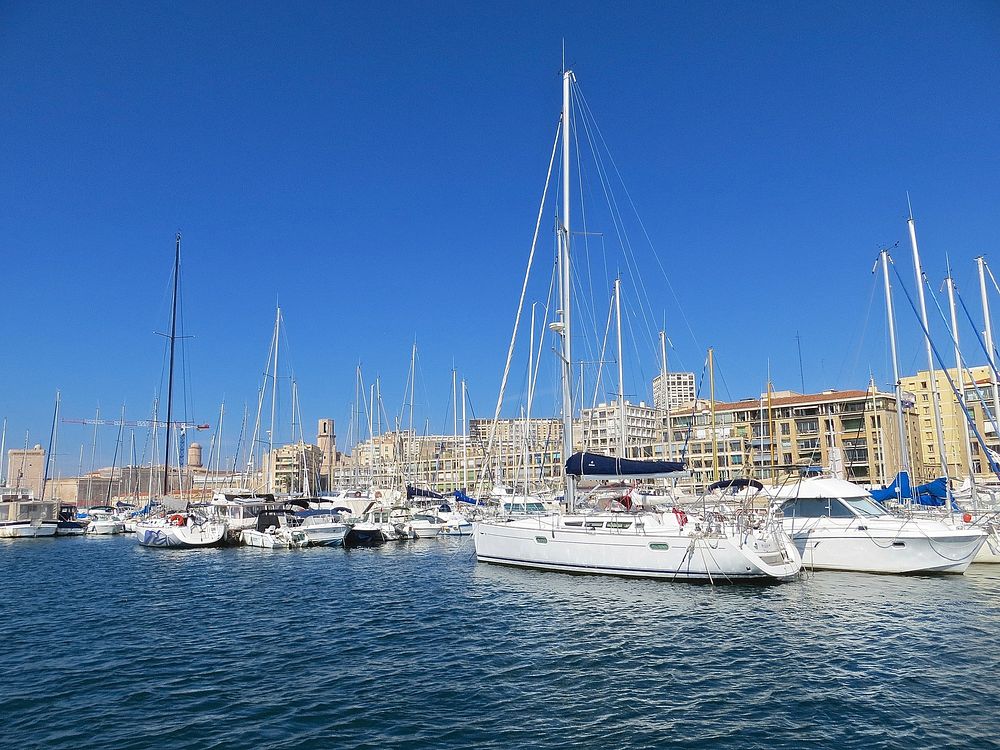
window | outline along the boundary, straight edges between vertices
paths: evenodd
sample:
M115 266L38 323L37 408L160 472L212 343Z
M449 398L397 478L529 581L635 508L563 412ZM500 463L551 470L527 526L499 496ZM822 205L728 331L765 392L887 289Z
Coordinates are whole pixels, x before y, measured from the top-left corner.
M811 433L818 432L819 425L817 419L803 419L799 420L796 420L796 428L799 433Z
M875 517L888 514L885 509L870 498L862 497L856 498L844 498L844 502L848 503L850 506L864 516Z
M782 509L786 516L798 518L818 518L828 515L828 501L824 499L804 498L798 498L785 504Z
M790 435L790 424L787 422L782 422L781 425L781 435Z

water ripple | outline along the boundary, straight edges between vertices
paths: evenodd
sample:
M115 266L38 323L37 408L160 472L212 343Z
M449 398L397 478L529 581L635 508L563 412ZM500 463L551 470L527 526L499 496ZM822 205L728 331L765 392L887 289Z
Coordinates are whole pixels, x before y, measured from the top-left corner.
M791 584L772 587L710 587L540 573L476 565L469 539L448 539L375 549L282 551L234 549L181 552L140 548L128 537L0 543L0 596L3 603L6 665L0 692L4 745L56 748L314 748L615 748L996 747L1000 728L991 699L998 660L993 642L1000 624L1000 569L976 566L964 577L936 578L817 574Z

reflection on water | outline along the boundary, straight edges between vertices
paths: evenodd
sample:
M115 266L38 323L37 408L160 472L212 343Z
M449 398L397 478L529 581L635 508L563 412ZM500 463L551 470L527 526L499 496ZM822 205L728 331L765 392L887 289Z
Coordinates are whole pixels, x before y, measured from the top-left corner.
M0 685L5 746L144 748L481 747L982 747L995 745L1000 727L994 711L995 637L1000 631L1000 567L975 566L963 577L896 577L822 572L786 585L717 587L529 571L475 564L470 538L450 538L356 550L159 550L140 547L129 537L24 540L0 544L0 590L5 626L5 678Z

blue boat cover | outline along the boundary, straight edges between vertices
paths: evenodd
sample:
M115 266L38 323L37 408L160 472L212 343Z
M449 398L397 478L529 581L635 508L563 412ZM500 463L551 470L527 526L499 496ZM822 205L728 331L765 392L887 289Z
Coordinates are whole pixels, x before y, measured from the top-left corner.
M485 503L469 496L463 490L455 490L454 495L455 501L473 505L484 505Z
M898 498L905 500L912 499L916 504L939 507L944 506L948 495L947 480L943 477L937 478L928 483L913 488L909 476L906 472L900 472L889 486L883 489L869 491L874 499L880 502ZM959 507L952 499L952 507L958 511Z
M571 476L597 478L638 477L649 477L668 476L685 470L685 465L681 462L676 462L657 460L640 460L620 458L591 453L573 453L566 462L566 473Z
M415 487L411 485L407 485L407 499L409 500L415 497L420 497L438 499L443 499L443 495L430 490Z

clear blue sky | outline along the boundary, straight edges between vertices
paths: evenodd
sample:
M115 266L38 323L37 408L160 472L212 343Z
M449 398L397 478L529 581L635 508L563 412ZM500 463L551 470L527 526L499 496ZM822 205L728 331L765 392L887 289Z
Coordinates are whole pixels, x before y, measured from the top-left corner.
M333 416L345 437L356 363L382 377L386 408L399 410L412 339L419 344L417 419L444 426L453 363L467 379L478 416L492 411L560 102L561 41L677 294L675 302L649 248L639 254L657 319L668 321L676 366L700 371L706 346L715 345L723 378L721 398L759 394L769 360L776 387L800 388L795 333L801 332L805 388L864 387L870 369L885 388L890 380L880 288L868 313L877 248L901 240L896 256L909 280L905 191L910 191L928 274L938 283L950 253L960 286L978 315L973 257L996 252L1000 235L1000 5L983 3L649 3L487 4L479 3L0 3L0 244L4 269L0 414L8 418L8 442L46 442L54 392L62 388L64 417L114 413L125 400L132 418L143 418L160 379L169 276L175 230L184 232L185 313L193 418L213 422L223 397L232 415L255 400L277 298L283 308L308 431L319 416ZM657 365L645 340L629 364L629 392L640 398ZM900 308L903 369L921 366L916 328ZM65 426L59 448L72 469L86 430ZM533 300L544 294L552 241L544 232ZM598 279L594 307L604 316L610 279ZM547 374L536 412L553 411ZM511 383L521 389L525 357L521 355ZM595 215L589 230L611 232Z

